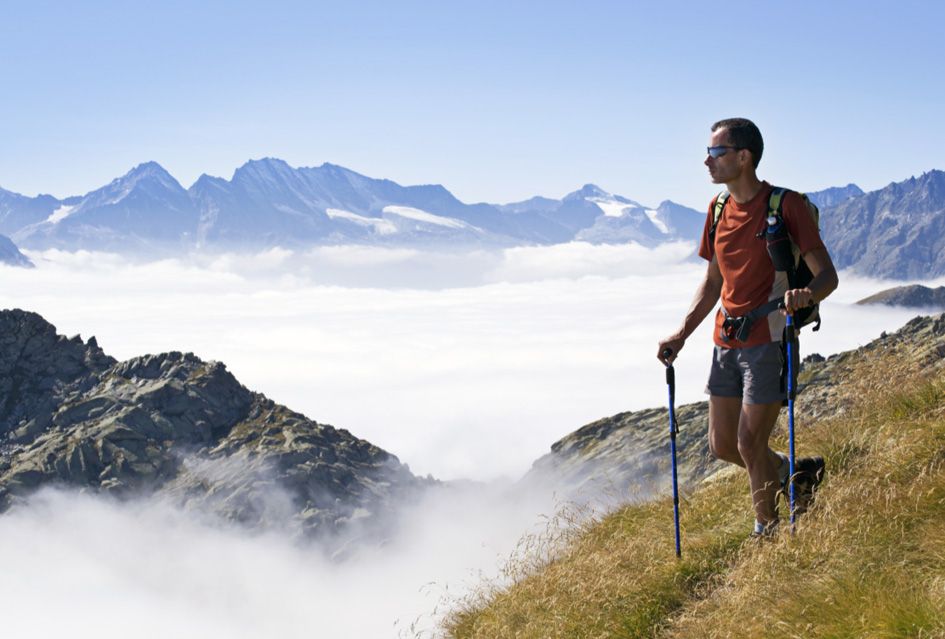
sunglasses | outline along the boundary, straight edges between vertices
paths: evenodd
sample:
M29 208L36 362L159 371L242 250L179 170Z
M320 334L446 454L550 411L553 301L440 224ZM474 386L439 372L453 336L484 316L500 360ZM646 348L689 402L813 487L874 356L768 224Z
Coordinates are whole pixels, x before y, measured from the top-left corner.
M743 147L729 146L711 146L707 147L707 151L708 155L715 159L719 158L726 155L729 150L742 150Z

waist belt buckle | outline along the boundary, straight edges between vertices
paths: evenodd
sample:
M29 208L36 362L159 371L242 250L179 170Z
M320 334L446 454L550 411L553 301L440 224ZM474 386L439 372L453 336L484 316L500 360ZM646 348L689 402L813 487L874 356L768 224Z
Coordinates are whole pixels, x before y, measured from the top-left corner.
M746 342L749 338L752 326L752 320L747 317L739 318L739 325L736 330L736 334L735 336L738 341Z
M722 326L720 330L720 337L726 343L733 339L738 339L737 334L741 325L740 318L735 318L726 314L724 318Z

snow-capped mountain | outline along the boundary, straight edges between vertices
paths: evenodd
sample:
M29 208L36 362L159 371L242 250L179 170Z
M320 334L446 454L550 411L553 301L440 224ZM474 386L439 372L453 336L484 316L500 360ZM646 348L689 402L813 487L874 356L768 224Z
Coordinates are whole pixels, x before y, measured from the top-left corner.
M691 209L673 203L667 200L655 209L648 208L631 200L603 192L598 189L597 193L585 198L589 202L594 203L603 212L603 216L598 216L590 227L583 229L577 233L576 239L597 243L621 241L625 242L632 241L648 246L653 246L669 240L690 239L696 238L701 231L705 220L705 216Z
M72 198L69 204L63 202L42 221L16 231L13 238L22 246L29 248L94 248L121 251L186 243L194 237L199 214L187 191L157 163L149 162L140 165L111 183L80 198Z
M631 240L650 245L669 240L694 240L705 215L666 201L654 210L589 184L559 200L541 197L504 205L462 203L441 185L403 186L389 180L371 178L337 165L295 168L276 158L249 161L235 171L230 180L204 175L186 190L156 162L143 163L104 187L63 201L49 196L30 198L0 191L0 221L18 243L26 248L101 249L122 252L163 251L195 248L250 249L338 244L510 246L524 244L549 244L581 239L594 242L623 242Z
M297 245L345 242L411 243L437 240L502 242L507 240L502 215L490 205L464 205L439 184L404 187L388 180L373 179L336 165L324 164L319 167L294 169L282 160L268 158L249 162L237 169L230 181L203 175L189 191L201 214L198 239L204 245L256 245L260 243ZM418 213L406 213L407 208Z

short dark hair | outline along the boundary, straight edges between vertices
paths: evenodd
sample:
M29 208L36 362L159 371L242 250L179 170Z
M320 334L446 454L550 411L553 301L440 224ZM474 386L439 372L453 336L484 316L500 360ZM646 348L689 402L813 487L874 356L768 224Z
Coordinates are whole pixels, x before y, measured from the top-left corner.
M754 167L758 168L763 152L764 146L762 136L757 126L750 120L743 118L731 118L721 120L712 125L711 129L713 133L720 129L727 129L732 145L742 149L751 151Z

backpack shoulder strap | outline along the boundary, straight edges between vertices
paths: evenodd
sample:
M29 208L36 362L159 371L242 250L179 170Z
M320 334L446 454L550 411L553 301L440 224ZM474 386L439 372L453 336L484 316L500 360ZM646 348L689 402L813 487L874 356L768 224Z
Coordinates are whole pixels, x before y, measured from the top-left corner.
M773 188L769 197L768 212L768 217L773 217L782 218L783 198L789 191L788 189L781 187L773 187Z
M768 216L783 219L782 209L785 196L793 191L782 187L774 187L769 197ZM818 228L819 230L819 209L808 197L804 192L799 194Z
M716 229L722 215L726 202L730 195L726 190L718 194L715 199L713 219L709 232L709 240L713 242Z

